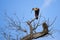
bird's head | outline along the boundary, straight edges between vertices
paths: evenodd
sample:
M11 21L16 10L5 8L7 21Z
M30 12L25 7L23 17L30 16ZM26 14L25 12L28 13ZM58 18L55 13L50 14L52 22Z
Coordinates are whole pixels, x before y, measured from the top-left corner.
M32 8L32 10L36 11L40 9L38 8Z

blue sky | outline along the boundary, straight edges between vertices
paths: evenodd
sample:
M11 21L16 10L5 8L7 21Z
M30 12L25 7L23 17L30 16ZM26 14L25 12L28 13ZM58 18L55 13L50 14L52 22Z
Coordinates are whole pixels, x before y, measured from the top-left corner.
M49 18L50 21L49 21L49 24L51 24L56 16L57 16L57 18L55 22L52 27L54 26L54 27L56 30L60 30L60 27L59 27L60 26L60 0L0 0L0 29L2 27L3 29L5 29L4 26L5 25L5 20L4 21L5 17L4 17L4 14L6 12L8 14L8 16L11 16L11 17L16 18L13 16L15 12L17 16L19 17L20 20L23 22L23 21L30 20L31 19L34 18L34 13L30 11L32 11L32 8L34 8L37 7L40 8L40 12L42 14L42 16L44 16L47 19ZM43 40L46 39L46 40L59 40L60 38L59 38L60 37L59 35L60 35L58 32L53 35L56 35L56 37L54 39L49 36L49 37L44 37L44 39L43 38L40 38L35 40ZM0 34L1 35L0 38L1 38L0 40L3 40L3 38L2 35ZM23 16L25 19L23 20ZM2 30L0 30L1 32ZM4 30L3 30L4 31ZM49 37L50 37L50 38Z

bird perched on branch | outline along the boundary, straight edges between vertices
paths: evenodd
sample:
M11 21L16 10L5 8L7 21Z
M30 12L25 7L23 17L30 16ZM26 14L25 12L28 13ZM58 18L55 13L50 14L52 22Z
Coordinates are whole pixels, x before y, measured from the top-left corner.
M39 8L33 8L31 9L35 11L35 18L38 19L39 13Z

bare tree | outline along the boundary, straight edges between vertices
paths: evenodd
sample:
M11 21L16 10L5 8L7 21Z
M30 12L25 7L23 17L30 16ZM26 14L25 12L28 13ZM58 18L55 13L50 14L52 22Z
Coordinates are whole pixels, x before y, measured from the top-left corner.
M39 10L37 10L35 11L36 13L35 14L36 17L31 20L31 21L27 21L25 22L29 26L30 29L29 30L30 30L29 34L27 34L27 30L23 28L22 28L22 26L20 25L21 23L19 19L18 16L15 15L17 18L18 19L18 22L15 21L15 20L8 16L7 14L4 15L7 17L8 25L6 25L6 27L13 30L20 31L26 33L26 35L24 37L21 38L22 37L18 38L19 36L21 34L19 33L19 35L16 35L16 39L12 39L12 40L33 40L33 39L37 39L38 38L46 36L47 34L50 34L51 35L49 32L51 31L48 29L49 28L49 25L46 23L46 21L41 23L41 24L39 23L40 22L40 20L38 20L39 19L41 18L41 15L40 18L39 18L39 15L36 15L37 13L39 13ZM4 36L7 40L10 40L11 37L10 34L9 35L6 35L6 33L3 33ZM42 28L43 28L42 32L36 32L35 30L42 25ZM37 19L38 22L36 25L34 24L34 28L32 24L32 22L34 22ZM52 25L53 23L51 24ZM35 8L34 9L35 10ZM37 18L38 17L38 19Z

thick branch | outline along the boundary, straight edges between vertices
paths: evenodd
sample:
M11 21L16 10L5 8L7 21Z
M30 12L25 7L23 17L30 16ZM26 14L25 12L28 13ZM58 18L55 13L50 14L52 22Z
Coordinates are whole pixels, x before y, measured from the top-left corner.
M48 35L48 30L45 30L48 28L44 28L46 29L41 32L31 34L33 35L32 38L33 39L37 39L37 38L45 36L47 33ZM30 36L31 38L30 34L21 39L22 40L30 40Z

